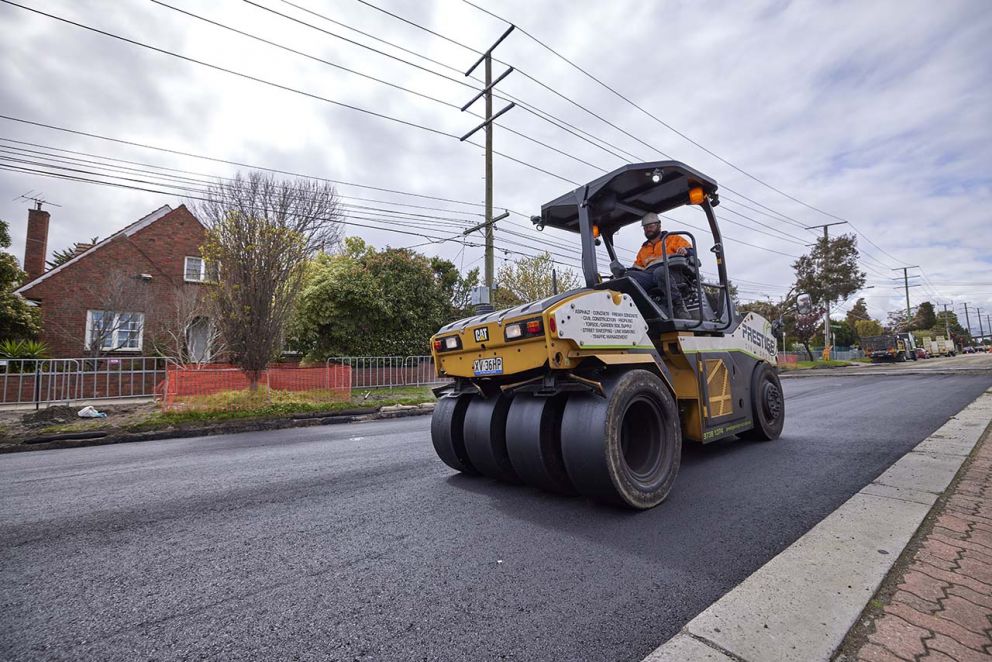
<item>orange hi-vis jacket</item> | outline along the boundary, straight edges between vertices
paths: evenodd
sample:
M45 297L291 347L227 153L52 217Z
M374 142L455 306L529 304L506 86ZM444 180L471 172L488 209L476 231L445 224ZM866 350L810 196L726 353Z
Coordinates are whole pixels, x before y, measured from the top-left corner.
M639 251L634 263L638 267L645 268L657 261L662 259L664 252L671 256L677 253L680 248L691 249L691 244L686 239L679 235L670 235L666 237L664 242L659 240L651 241L645 241Z

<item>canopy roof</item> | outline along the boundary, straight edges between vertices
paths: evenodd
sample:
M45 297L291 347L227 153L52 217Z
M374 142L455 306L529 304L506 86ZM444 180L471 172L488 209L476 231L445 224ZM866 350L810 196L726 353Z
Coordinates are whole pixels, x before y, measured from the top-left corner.
M578 206L584 199L589 206L591 218L603 234L609 236L624 226L638 221L648 212L662 213L689 203L689 190L700 186L706 195L714 195L718 187L716 181L678 161L659 161L626 165L554 200L543 205L540 217L533 217L532 221L536 224L559 228L575 232L579 231ZM655 175L660 176L660 182L652 180Z

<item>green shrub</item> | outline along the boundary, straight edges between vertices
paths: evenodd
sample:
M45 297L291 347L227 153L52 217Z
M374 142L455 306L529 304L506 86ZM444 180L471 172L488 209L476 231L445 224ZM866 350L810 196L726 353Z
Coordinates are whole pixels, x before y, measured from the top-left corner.
M48 348L43 342L31 340L15 340L7 339L0 342L0 357L10 359L41 359L48 358Z

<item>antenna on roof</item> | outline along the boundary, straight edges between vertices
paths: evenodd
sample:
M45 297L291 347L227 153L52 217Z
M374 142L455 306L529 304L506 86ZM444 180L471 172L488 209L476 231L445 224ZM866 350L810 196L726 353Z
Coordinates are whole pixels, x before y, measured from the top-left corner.
M36 209L41 210L43 204L47 204L56 207L61 207L61 205L48 201L43 198L44 194L41 192L36 192L33 190L29 190L29 191L19 196L15 197L12 201L22 199L35 202L36 205Z

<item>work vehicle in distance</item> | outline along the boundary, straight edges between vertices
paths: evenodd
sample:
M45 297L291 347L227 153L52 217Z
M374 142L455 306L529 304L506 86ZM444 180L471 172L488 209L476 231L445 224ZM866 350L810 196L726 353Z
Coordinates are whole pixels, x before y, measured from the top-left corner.
M950 357L956 355L956 349L952 341L947 340L942 336L937 336L933 341L927 337L923 338L924 344L932 357Z
M909 360L917 360L915 341L911 333L894 333L861 338L861 347L867 357L873 362L894 361L903 362Z
M636 509L652 508L666 499L678 473L683 438L704 444L735 435L754 440L773 440L781 434L785 419L784 398L776 367L776 342L770 322L753 313L737 315L730 293L724 245L714 212L718 203L717 182L680 162L664 161L626 165L543 205L539 216L531 218L538 230L550 227L578 234L585 286L506 310L471 317L444 326L431 339L437 374L454 380L438 390L430 435L440 460L460 472L531 485L554 492L580 495ZM688 231L667 232L685 237L693 249L685 256L662 256L660 269L679 275L685 309L672 310L671 276L664 291L646 291L620 266L613 240L616 234L652 212L663 213L688 205L699 206L708 221L718 282L703 282L695 237ZM599 274L597 245L609 255L612 275Z

